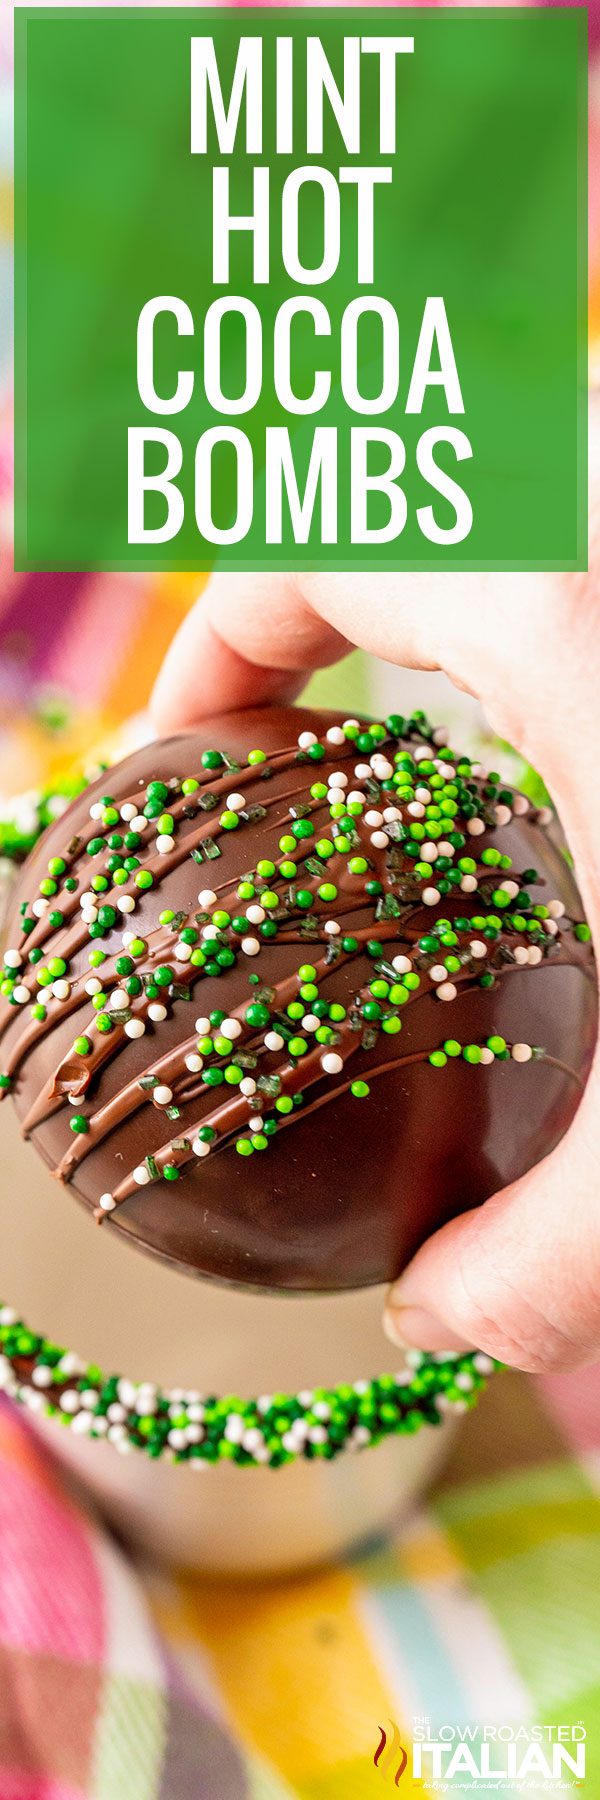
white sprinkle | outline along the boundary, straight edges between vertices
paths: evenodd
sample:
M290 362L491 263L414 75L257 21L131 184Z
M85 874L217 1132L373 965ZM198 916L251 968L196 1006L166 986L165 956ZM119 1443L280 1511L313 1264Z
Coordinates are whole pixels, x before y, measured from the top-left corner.
M440 840L437 845L438 855L442 855L452 857L454 853L452 844L446 840Z
M355 767L354 771L355 777L359 780L365 780L369 778L371 774L370 764L366 763L358 763Z
M219 928L210 923L203 928L202 936L205 941L213 941L219 937Z
M253 937L246 937L241 940L241 948L244 954L252 957L258 954L261 948L259 940Z
M260 924L264 921L266 914L264 908L256 903L247 908L246 915L249 922L254 925Z
M171 1448L176 1451L182 1450L187 1446L188 1440L187 1430L176 1428L168 1433L167 1441Z
M132 895L122 894L117 899L117 908L124 916L134 911L135 907L135 900Z
M415 761L420 761L429 758L431 753L430 745L426 744L419 744L413 752Z
M113 1210L116 1204L113 1195L109 1191L100 1196L99 1205L102 1210L107 1212Z
M257 1132L262 1130L264 1121L263 1120L262 1115L251 1115L248 1120L248 1124L251 1131Z
M120 807L120 818L126 822L130 822L136 817L136 808L134 804L130 802L126 802Z
M312 731L304 731L299 734L298 740L298 744L301 749L307 749L314 745L318 742L317 736Z
M17 969L21 967L23 959L20 953L16 950L10 950L5 951L4 962L7 968Z
M192 946L183 942L179 942L175 945L173 953L177 961L185 963L190 960L192 953Z
M421 845L420 856L423 861L434 862L440 853L437 845L433 842L425 842Z
M133 1018L125 1022L124 1031L128 1038L133 1040L141 1038L145 1033L146 1028L144 1020Z
M552 917L544 921L544 931L549 935L553 937L558 936L558 925Z
M193 1153L199 1158L203 1158L209 1154L211 1148L210 1143L204 1141L197 1137L192 1144Z
M109 998L109 1004L111 1008L119 1010L128 1007L128 995L123 989L115 988Z
M498 804L495 808L495 816L496 824L500 827L508 825L512 817L512 811L510 807L505 804Z
M451 1002L457 997L457 989L453 982L446 981L437 988L437 997L444 1002Z
M252 1427L245 1431L242 1441L243 1448L251 1454L255 1454L265 1447L263 1434L258 1427Z
M302 1025L304 1029L310 1033L315 1032L319 1027L320 1020L313 1014L307 1013L302 1020Z
M8 1306L3 1306L0 1310L0 1325L5 1326L11 1326L17 1323L18 1314L15 1309Z
M343 1059L337 1052L327 1052L321 1059L321 1065L325 1073L332 1075L340 1073L343 1068Z
M532 1059L532 1047L524 1043L518 1043L513 1045L511 1053L512 1059L519 1063L525 1063Z
M231 794L226 796L226 808L237 813L242 811L246 803L245 796L241 793L236 791Z
M52 993L58 1000L63 1001L67 1000L71 991L69 982L62 978L52 983Z
M383 813L377 810L371 809L365 814L365 824L374 829L380 827L383 823Z
M548 911L551 919L556 920L562 918L565 913L565 906L563 902L559 900L551 900L548 905Z
M512 899L516 898L519 893L519 884L513 880L506 879L502 881L500 884L501 889Z
M460 888L462 892L469 893L475 892L477 888L477 880L475 876L471 875L466 875L461 877Z
M137 1392L136 1388L133 1382L125 1378L121 1378L118 1383L118 1397L122 1405L129 1410L134 1406Z
M345 790L341 787L329 787L327 797L329 806L338 805L343 805L345 801Z
M114 1401L108 1406L106 1415L110 1423L117 1424L123 1424L126 1418L126 1409L120 1401Z
M546 827L551 823L553 816L552 809L546 805L538 809L537 816L537 820L540 826Z
M91 977L85 984L85 992L92 997L102 991L102 983L95 977Z
M90 1433L93 1427L94 1422L92 1416L89 1412L82 1410L72 1419L72 1431L77 1435L85 1435Z
M198 900L200 905L203 910L207 910L216 903L217 897L216 893L212 890L202 890L198 895Z
M424 803L426 806L431 800L431 791L426 785L418 785L415 790L415 800Z
M486 1046L480 1050L480 1063L483 1065L488 1065L495 1061L494 1052Z
M103 817L104 808L102 802L95 802L89 809L89 815L92 820L99 820Z
M447 744L448 738L448 729L442 726L435 729L433 733L433 741L436 746L443 746Z
M364 805L366 800L365 792L357 789L349 792L347 796L347 804L357 804Z
M139 1416L152 1416L156 1411L157 1405L156 1394L149 1386L139 1389L135 1405L135 1409Z
M336 936L340 934L341 930L340 924L334 920L330 920L325 923L323 929L325 934L329 936Z
M85 1365L80 1357L72 1352L66 1352L60 1359L58 1366L62 1375L82 1375L85 1369Z
M107 1433L108 1440L120 1450L126 1439L126 1428L124 1424L120 1423L116 1423L108 1426Z
M422 900L425 905L430 906L436 905L440 899L440 892L434 887L429 887L424 889L422 895Z
M200 1036L206 1036L210 1034L211 1028L210 1018L206 1017L198 1017L195 1022L195 1029Z
M66 1390L61 1397L60 1402L60 1408L65 1412L69 1414L75 1414L79 1409L79 1393L75 1390Z
M435 983L446 982L447 972L444 965L434 965L429 971L430 979Z
M219 1027L219 1031L222 1036L232 1041L238 1038L241 1034L242 1030L242 1026L239 1020L235 1018L228 1018L223 1021Z
M203 1058L194 1051L185 1056L185 1065L190 1073L198 1073L202 1070L203 1064Z
M400 820L402 816L400 810L394 806L385 806L383 815L385 824Z
M325 1426L317 1425L310 1428L307 1435L309 1442L316 1444L323 1444L327 1442L328 1435Z
M528 948L522 945L518 945L514 951L514 960L519 965L523 965L527 964L529 959Z
M337 726L333 726L328 729L326 735L327 741L333 745L340 746L345 743L345 735L341 727Z
M516 793L513 797L512 806L513 811L516 816L522 816L528 812L530 804L529 801L525 795Z
M31 1379L36 1388L46 1388L51 1385L53 1377L51 1368L45 1365L40 1365L33 1369Z
M492 1375L494 1368L494 1363L492 1359L484 1353L478 1351L473 1358L473 1364L477 1372L483 1375Z
M394 773L393 765L384 756L375 754L371 759L371 765L374 772L378 778L382 780L391 779Z
M240 1091L246 1098L250 1098L255 1093L257 1084L253 1078L248 1076L249 1077L244 1077L240 1083Z
M143 814L135 814L133 820L131 821L133 830L139 833L145 832L149 823Z
M483 834L485 830L485 824L483 820L477 816L467 821L467 833L472 836L478 836Z
M82 902L81 910L83 922L88 926L97 921L98 915L98 908L89 902Z
M411 960L405 955L398 955L392 959L392 965L396 973L401 974L405 974L411 971L412 967Z
M484 958L487 954L487 946L484 940L475 939L470 941L469 948L470 953L473 958L478 959Z
M424 815L425 809L423 804L419 801L410 801L407 807L407 811L414 819L421 819Z
M528 964L531 966L536 966L540 964L542 960L543 954L541 947L536 945L528 946Z
M147 1185L150 1181L150 1174L145 1164L141 1164L134 1169L133 1174L133 1178L136 1184L140 1186Z
M49 900L44 897L40 897L32 904L31 911L38 918L42 918L49 909Z
M175 841L173 836L167 833L160 833L156 839L156 850L161 855L169 854L175 848Z
M377 830L371 833L370 841L373 847L377 849L385 849L389 843L389 838L387 833L382 830Z
M13 988L12 997L15 1002L20 1005L27 1004L31 998L28 988L23 984L18 984Z
M166 1106L170 1104L173 1098L173 1093L170 1087L165 1084L160 1084L152 1090L152 1099L155 1104L159 1106Z
M328 778L328 784L332 786L345 788L348 784L348 775L343 771L335 771L330 774Z
M163 1003L157 1002L152 1002L148 1008L148 1016L151 1021L155 1023L163 1022L167 1016L167 1008Z
M273 1030L266 1032L264 1042L267 1049L274 1052L279 1050L283 1047L284 1041L283 1037L277 1032Z
M355 718L349 718L344 721L344 733L349 729L359 729L360 725L360 721Z

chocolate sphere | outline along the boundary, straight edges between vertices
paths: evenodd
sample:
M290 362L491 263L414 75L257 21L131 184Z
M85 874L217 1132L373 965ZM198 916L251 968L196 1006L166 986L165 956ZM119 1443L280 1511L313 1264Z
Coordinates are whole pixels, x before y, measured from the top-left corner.
M239 712L136 752L89 787L48 830L22 870L8 932L0 1013L0 1086L12 1095L24 1130L49 1167L104 1225L194 1273L288 1291L342 1289L392 1279L431 1231L519 1176L554 1147L576 1113L597 1033L593 954L576 886L543 813L447 747L421 714L373 725L300 708Z

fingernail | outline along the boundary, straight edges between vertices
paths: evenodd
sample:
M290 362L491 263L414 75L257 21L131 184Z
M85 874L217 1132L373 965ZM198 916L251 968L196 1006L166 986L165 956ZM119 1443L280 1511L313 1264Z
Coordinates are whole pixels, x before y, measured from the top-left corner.
M411 1305L388 1305L384 1313L384 1330L389 1339L398 1346L452 1354L473 1348L465 1339L456 1334L442 1321L426 1309Z

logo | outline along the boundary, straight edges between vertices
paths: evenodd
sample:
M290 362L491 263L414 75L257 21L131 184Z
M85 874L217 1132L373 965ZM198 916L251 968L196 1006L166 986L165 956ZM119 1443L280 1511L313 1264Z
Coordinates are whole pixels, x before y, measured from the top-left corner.
M385 1779L389 1779L397 1788L408 1763L408 1752L401 1742L398 1726L395 1722L390 1720L391 1736L389 1737L384 1727L379 1726L380 1734L380 1741L373 1758L374 1764L378 1771Z
M414 1718L412 1733L404 1745L396 1722L388 1719L388 1728L379 1725L379 1741L373 1757L374 1769L397 1789L406 1770L415 1782L424 1781L441 1793L458 1790L473 1792L473 1785L483 1782L498 1795L514 1796L539 1791L539 1776L543 1777L543 1792L567 1793L584 1784L586 1776L586 1728L582 1721L569 1724L515 1723L434 1724L427 1717Z

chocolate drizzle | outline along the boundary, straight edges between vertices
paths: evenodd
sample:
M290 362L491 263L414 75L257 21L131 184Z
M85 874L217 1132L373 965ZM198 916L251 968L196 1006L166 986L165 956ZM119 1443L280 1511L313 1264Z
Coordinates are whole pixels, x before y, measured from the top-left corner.
M284 710L214 723L196 738L150 747L94 784L49 831L22 873L0 1000L0 1061L27 1136L97 1214L179 1263L229 1278L293 1287L347 1286L392 1275L430 1228L531 1165L566 1129L592 1058L596 1003L593 961L574 883L534 809L445 749L424 718L356 728L332 745L326 731L340 735L342 717ZM227 746L228 763L205 768L200 758L209 739ZM319 1258L315 1179L324 1196L323 1257ZM135 853L127 870L123 840L134 808ZM504 1106L512 1120L513 1141L502 1145L497 1121ZM325 790L336 769L348 778L332 802ZM528 973L531 981L505 984L505 975ZM98 981L100 1005L95 1011L89 980ZM99 875L110 884L97 894L89 883ZM254 743L269 760L246 760ZM43 880L54 891L42 912ZM399 1140L390 1140L391 1105ZM402 1047L386 1040L403 1030ZM403 1167L403 1138L412 1162ZM528 1099L514 1103L519 1083Z

